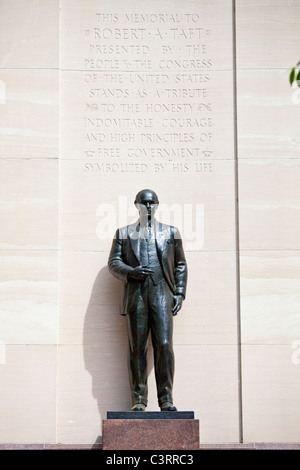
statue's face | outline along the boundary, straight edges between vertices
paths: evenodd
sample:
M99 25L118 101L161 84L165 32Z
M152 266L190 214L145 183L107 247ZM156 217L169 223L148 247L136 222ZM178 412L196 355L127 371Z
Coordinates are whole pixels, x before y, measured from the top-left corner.
M139 193L136 199L136 205L138 209L141 218L144 219L151 219L154 215L158 206L158 202L156 194L152 191L150 190L146 190Z

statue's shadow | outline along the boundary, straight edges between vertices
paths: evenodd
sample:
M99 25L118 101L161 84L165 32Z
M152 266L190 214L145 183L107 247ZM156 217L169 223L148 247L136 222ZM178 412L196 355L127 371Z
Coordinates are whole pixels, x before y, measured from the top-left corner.
M129 387L128 368L128 343L126 327L126 317L120 315L120 304L122 284L109 273L108 268L104 267L99 272L93 284L84 322L83 339L83 351L85 367L92 377L92 395L96 399L101 420L106 419L107 411L128 411L131 406L131 395ZM149 354L148 371L149 375L153 367L153 361L152 354Z

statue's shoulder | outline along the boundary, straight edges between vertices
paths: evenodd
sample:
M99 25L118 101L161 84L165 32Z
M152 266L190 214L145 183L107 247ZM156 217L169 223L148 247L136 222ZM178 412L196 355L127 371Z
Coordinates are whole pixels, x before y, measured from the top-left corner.
M171 233L173 230L173 226L160 222L158 222L157 227L160 232L166 232Z
M170 225L160 222L158 222L157 225L158 230L160 233L164 233L167 235L168 233L168 238L172 238L175 237L176 239L179 233L179 237L180 236L178 228L172 225Z
M131 224L118 228L115 235L115 238L119 238L124 239L128 237L131 233L136 231L137 225L138 224L135 223Z
M123 226L125 227L120 227L116 230L114 238L118 239L123 238L124 238L124 237L127 233L127 226Z

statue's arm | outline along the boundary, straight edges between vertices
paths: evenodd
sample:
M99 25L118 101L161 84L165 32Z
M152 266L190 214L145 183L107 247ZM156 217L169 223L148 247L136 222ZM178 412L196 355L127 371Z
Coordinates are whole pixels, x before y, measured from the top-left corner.
M124 282L127 282L130 278L138 280L143 280L149 275L153 274L153 270L149 268L140 266L133 267L129 265L124 262L122 253L123 247L123 242L124 238L120 232L120 230L118 230L115 235L112 245L108 261L108 266L110 271L115 277Z
M179 231L175 229L174 237L175 251L175 283L176 295L182 296L182 299L185 299L187 282L188 273L186 260L184 251L181 237Z
M118 229L113 240L108 260L108 267L110 271L115 277L124 282L126 282L130 273L134 268L124 263L122 255L122 248L123 240L120 234Z

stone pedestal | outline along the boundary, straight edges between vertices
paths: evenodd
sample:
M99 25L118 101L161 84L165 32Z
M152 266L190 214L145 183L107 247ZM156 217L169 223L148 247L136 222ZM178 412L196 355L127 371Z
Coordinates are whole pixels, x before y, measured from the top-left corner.
M199 420L194 419L194 412L107 412L107 420L103 420L103 450L199 450Z

